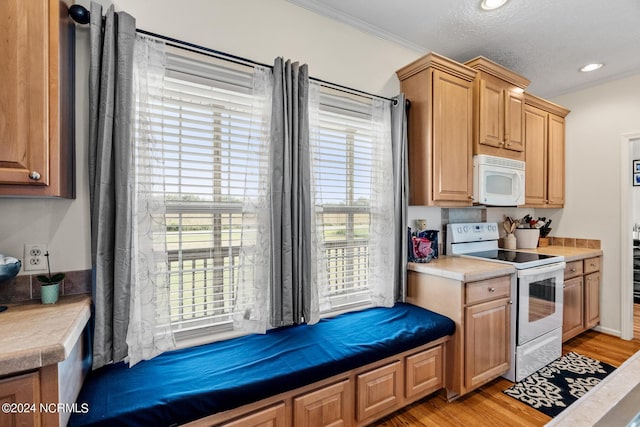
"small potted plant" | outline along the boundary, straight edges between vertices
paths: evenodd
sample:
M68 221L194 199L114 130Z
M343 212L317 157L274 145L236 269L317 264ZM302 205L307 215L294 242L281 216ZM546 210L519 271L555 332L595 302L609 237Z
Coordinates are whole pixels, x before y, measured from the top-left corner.
M43 304L53 304L57 302L59 295L59 290L60 282L64 279L65 275L64 273L58 273L52 276L51 273L49 257L49 252L47 251L44 255L47 260L47 265L48 275L38 275L37 279L41 284L41 300Z

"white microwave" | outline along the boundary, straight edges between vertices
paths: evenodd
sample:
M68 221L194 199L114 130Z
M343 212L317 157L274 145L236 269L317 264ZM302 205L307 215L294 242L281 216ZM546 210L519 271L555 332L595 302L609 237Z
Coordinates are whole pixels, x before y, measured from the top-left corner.
M524 204L525 198L525 163L521 161L500 157L485 155L474 155L473 171L474 201L479 204L493 206L516 206Z

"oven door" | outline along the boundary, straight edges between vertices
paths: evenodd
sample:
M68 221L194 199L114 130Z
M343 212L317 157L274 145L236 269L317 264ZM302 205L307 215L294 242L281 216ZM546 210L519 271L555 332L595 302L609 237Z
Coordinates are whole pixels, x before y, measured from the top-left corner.
M563 315L563 287L565 262L540 267L518 270L518 315L517 336L518 345L522 345L555 329L562 327Z

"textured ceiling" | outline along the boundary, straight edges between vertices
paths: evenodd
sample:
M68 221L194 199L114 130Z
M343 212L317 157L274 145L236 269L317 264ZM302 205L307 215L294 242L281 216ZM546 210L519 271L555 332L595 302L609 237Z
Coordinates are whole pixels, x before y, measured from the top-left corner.
M529 92L548 98L640 72L640 0L511 0L501 9L484 13L480 8L480 0L288 0L292 3L393 41L422 53L433 51L461 62L482 55L530 79ZM582 73L577 70L589 62L603 62L605 67L590 73Z

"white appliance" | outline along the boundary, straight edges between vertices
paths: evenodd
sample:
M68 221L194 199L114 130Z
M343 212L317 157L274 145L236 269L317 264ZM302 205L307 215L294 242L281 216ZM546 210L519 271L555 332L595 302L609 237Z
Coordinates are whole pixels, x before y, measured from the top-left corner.
M503 250L498 247L499 231L496 223L447 224L447 255L457 255L490 261L512 264L517 270L512 279L511 295L514 304L511 313L511 332L510 341L512 360L510 370L503 376L511 381L519 381L561 356L562 338L564 269L566 265L562 256L553 256L521 251Z
M515 206L524 204L525 198L525 162L511 159L486 155L476 155L473 159L473 171L474 201L482 205L499 206Z

